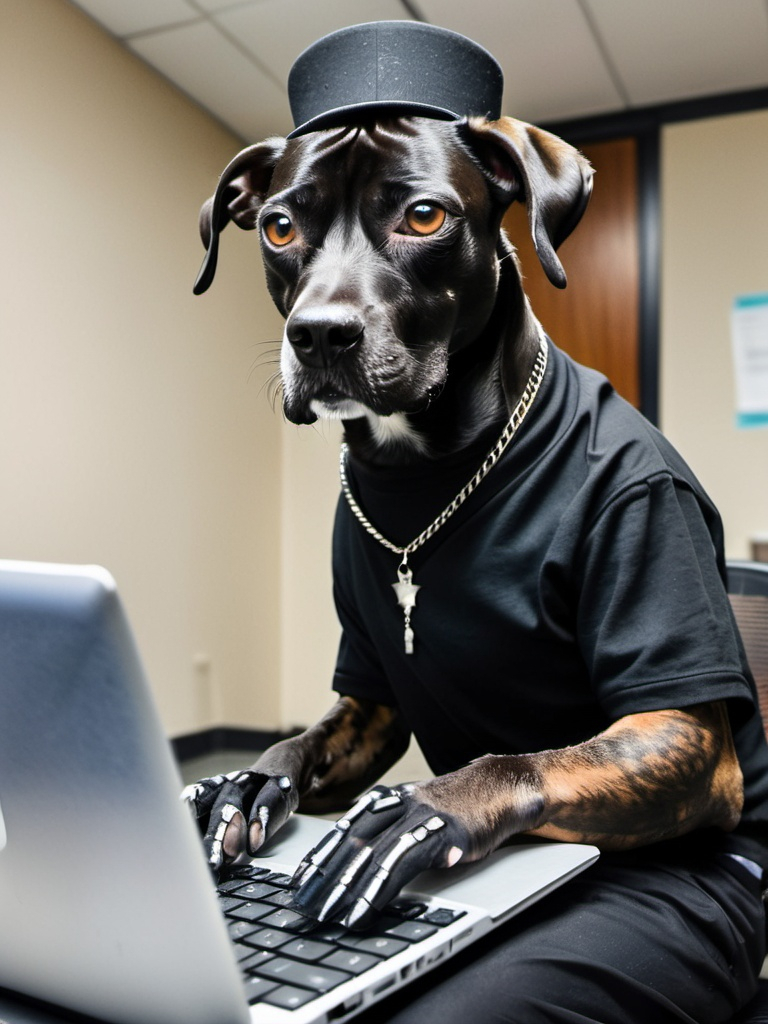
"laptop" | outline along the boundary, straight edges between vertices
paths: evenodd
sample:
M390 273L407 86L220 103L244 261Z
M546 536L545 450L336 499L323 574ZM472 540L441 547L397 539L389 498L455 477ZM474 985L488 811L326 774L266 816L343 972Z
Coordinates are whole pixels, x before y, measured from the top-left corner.
M237 869L217 889L188 808L178 798L183 786L155 707L113 578L103 568L0 561L0 987L113 1024L318 1024L349 1019L459 951L588 866L599 856L595 847L534 841L501 849L480 864L421 874L394 902L369 933L346 932L339 926L314 928L291 910L284 883L303 857L332 826L325 820L296 815L252 866Z

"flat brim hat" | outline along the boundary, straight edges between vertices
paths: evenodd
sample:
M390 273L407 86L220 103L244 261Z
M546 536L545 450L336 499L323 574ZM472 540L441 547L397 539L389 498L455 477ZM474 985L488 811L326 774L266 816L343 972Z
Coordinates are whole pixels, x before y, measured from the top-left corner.
M378 113L409 114L451 121L477 115L494 120L500 117L503 86L502 70L491 54L480 45L458 33L416 21L382 21L350 26L320 38L297 58L289 74L288 91L295 127L288 137L295 137L317 130L353 124Z

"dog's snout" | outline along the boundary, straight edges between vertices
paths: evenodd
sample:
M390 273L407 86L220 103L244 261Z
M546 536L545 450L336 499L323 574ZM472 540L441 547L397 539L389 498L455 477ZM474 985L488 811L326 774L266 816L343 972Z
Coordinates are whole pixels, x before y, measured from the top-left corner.
M325 305L298 310L291 314L286 327L286 335L301 362L308 366L323 367L332 365L341 355L360 341L364 331L363 321L355 310L347 306Z

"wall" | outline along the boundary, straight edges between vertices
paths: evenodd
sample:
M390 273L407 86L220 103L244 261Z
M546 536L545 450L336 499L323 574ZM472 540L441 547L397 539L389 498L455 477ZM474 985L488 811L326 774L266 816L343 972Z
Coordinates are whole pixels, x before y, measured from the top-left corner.
M280 724L280 563L281 423L260 391L266 375L254 367L282 329L262 286L262 271L254 237L230 229L224 240L219 278L210 294L195 299L190 292L202 253L195 222L200 204L214 188L220 170L242 144L62 0L0 0L0 184L4 208L0 267L0 557L104 563L119 580L168 731L176 735L220 721L272 728Z
M729 320L732 299L738 294L768 291L768 193L765 186L765 169L768 164L768 110L671 125L662 135L662 292L660 416L662 429L683 453L719 507L725 523L728 556L748 557L750 536L768 531L768 429L736 430L734 412L734 392Z

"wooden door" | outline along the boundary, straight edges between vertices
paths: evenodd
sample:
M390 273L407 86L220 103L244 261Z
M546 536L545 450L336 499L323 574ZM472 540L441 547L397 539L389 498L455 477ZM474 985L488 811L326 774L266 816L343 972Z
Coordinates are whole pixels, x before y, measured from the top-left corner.
M550 284L537 260L528 229L525 211L521 204L513 204L503 223L520 256L527 291L534 311L554 342L578 361L603 372L626 399L639 408L641 400L640 365L640 268L637 139L629 138L579 146L595 168L594 190L582 222L557 251L569 281L564 291Z

